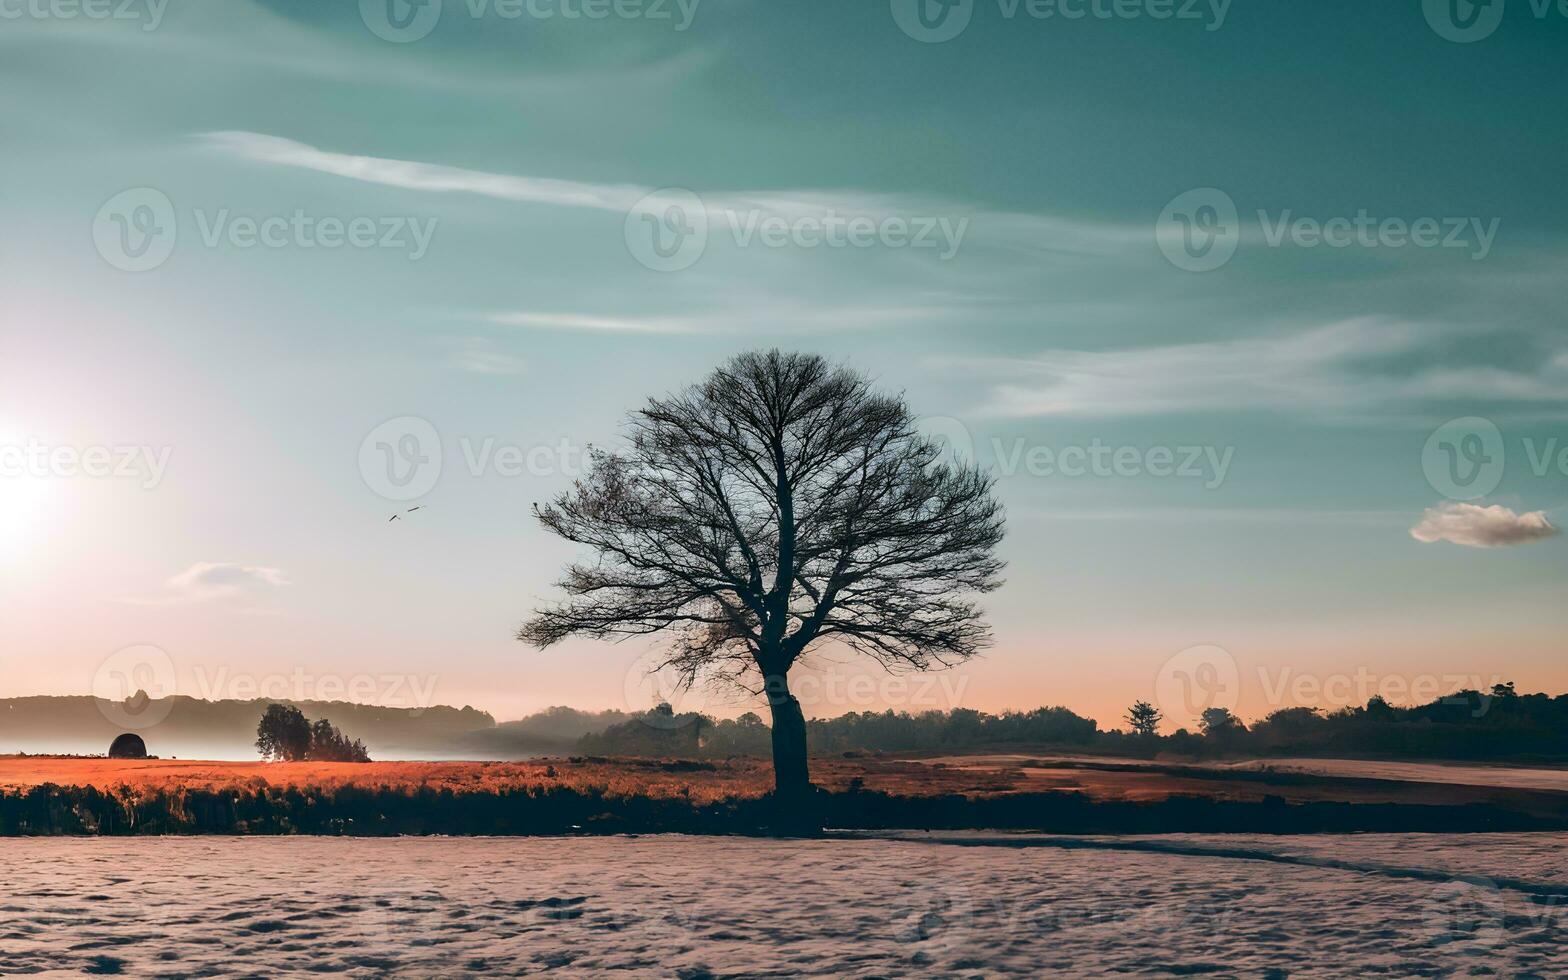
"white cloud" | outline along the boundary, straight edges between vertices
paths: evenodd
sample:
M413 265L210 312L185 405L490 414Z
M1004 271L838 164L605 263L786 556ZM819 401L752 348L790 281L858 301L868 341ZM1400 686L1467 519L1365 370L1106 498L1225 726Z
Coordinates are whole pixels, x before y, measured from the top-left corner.
M170 578L165 584L170 594L162 600L154 600L153 604L203 601L245 595L253 595L290 584L283 572L277 568L230 563L198 562L184 571Z
M703 327L703 317L657 316L602 316L568 313L510 312L493 314L487 317L490 322L500 325L543 329L663 334L677 334L697 332Z
M1153 235L1146 226L1084 221L1058 217L993 211L958 202L855 191L801 190L709 191L696 189L712 222L728 222L730 213L781 216L792 221L807 216L936 218L976 223L975 232L987 235L993 243L1036 251L1098 254L1130 248L1148 249ZM638 184L593 183L545 177L493 173L432 163L332 152L283 137L244 131L219 131L197 135L206 145L243 159L310 170L365 182L425 192L464 192L507 201L624 212L660 189Z
M651 190L633 185L607 185L549 178L503 175L441 165L330 152L281 137L248 132L229 131L204 134L204 138L210 145L245 159L312 170L366 182L428 192L467 192L504 200L616 211L625 211Z
M1415 539L1427 543L1443 541L1470 547L1492 547L1518 545L1551 538L1560 533L1542 510L1521 514L1500 505L1485 506L1466 503L1450 502L1427 509L1422 520L1410 532Z
M454 354L452 363L460 370L476 374L499 376L514 376L524 374L527 368L527 361L521 356L493 349L481 342L472 342Z
M986 412L1006 416L1134 416L1186 411L1250 409L1343 412L1374 406L1463 397L1568 403L1561 364L1547 360L1534 373L1487 366L1432 369L1397 375L1387 368L1392 355L1413 355L1464 332L1452 327L1368 317L1267 337L1101 351L1047 350L1023 362L981 362L981 368L1009 379L995 382Z
M788 308L773 302L764 309L747 308L686 314L626 315L606 315L563 312L513 311L488 314L483 320L497 325L534 329L667 335L710 334L762 328L820 330L867 329L927 320L949 312L943 307L825 305L818 307L803 306Z

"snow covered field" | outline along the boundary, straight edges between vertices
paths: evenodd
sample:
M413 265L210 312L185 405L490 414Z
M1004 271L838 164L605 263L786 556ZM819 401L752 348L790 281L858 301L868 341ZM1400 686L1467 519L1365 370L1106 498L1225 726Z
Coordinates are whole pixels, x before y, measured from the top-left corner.
M952 834L798 841L679 837L395 839L271 838L14 839L2 842L6 872L0 904L0 974L253 975L453 976L543 973L671 976L1194 975L1261 977L1568 975L1568 842L1564 835L1061 838Z

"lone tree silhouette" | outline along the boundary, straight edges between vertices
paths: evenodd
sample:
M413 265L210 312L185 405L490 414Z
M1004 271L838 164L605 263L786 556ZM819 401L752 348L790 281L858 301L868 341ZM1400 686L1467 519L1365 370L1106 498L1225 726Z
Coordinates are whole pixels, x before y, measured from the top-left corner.
M537 612L518 632L519 639L542 648L575 634L608 640L667 633L662 669L673 668L688 687L700 678L721 678L765 696L771 709L776 797L786 809L803 807L810 795L805 717L787 682L790 668L820 644L837 642L875 659L890 670L942 668L969 659L990 642L990 632L971 596L998 588L1003 563L993 554L1005 527L991 478L967 462L944 459L941 445L920 434L903 396L876 392L868 378L816 355L771 351L740 354L694 386L631 413L627 449L590 451L587 474L551 504L533 509L546 529L595 552L593 560L569 565L560 584L569 598Z
M1136 735L1147 738L1151 738L1157 735L1159 725L1163 720L1163 714L1154 706L1145 700L1137 700L1128 710L1126 719Z
M268 705L258 725L256 747L263 758L278 761L300 761L305 759L310 748L311 736L310 723L296 706L280 703L273 703Z

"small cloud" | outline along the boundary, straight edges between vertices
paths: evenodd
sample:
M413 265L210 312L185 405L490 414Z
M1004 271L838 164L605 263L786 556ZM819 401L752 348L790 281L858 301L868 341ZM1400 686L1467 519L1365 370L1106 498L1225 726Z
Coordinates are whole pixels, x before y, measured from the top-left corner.
M1544 510L1521 514L1500 505L1484 506L1466 503L1446 503L1427 509L1422 520L1410 532L1415 539L1427 543L1445 541L1469 547L1493 547L1519 545L1554 537L1561 531L1548 520Z
M276 588L287 586L291 584L280 569L262 566L253 566L230 563L198 562L165 582L166 594L153 598L121 600L134 605L165 606L243 596L254 597Z
M521 356L495 349L486 342L476 340L468 343L453 355L452 363L458 369L469 373L499 376L514 376L524 374L527 368L527 361Z

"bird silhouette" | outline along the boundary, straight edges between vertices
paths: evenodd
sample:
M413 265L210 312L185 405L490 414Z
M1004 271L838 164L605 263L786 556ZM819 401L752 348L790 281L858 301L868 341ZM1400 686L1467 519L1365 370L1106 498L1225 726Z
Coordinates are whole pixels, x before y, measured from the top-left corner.
M405 511L404 513L412 513L416 511L424 509L424 505L419 505ZM394 514L389 518L388 523L399 520L401 518L401 514Z

